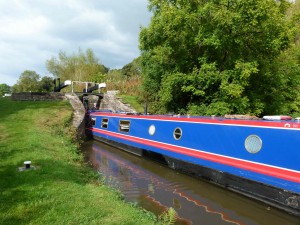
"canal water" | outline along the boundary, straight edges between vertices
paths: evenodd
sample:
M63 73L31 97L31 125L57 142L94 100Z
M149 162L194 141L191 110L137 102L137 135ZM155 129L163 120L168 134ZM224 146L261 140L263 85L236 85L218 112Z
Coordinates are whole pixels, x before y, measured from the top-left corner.
M89 141L83 144L83 151L86 156L86 160L98 171L105 177L107 184L111 185L120 190L123 194L126 200L146 209L157 215L161 215L166 209L172 207L176 210L178 217L176 224L181 225L193 224L198 225L293 225L300 225L300 219L256 201L247 198L233 192L209 183L175 171L157 163L128 153L96 141Z

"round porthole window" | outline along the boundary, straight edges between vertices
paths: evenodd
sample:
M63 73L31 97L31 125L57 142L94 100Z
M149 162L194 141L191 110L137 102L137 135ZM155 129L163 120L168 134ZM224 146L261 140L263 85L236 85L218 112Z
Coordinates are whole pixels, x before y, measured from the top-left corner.
M174 138L177 140L179 140L182 136L182 132L181 128L176 128L173 133Z
M260 137L256 135L250 135L246 138L245 142L245 146L246 150L250 153L256 153L260 151L262 147L262 141Z
M154 125L150 125L149 129L148 130L148 131L151 136L155 134L155 131L156 129Z

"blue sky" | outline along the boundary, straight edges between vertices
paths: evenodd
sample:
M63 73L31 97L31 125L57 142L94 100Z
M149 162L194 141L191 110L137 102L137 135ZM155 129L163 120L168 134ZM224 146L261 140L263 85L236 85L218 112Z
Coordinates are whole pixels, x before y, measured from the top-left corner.
M68 55L78 52L79 47L84 52L87 48L91 48L100 62L111 69L120 68L129 63L140 54L138 47L138 37L141 26L148 26L151 15L147 8L148 0L37 0L0 0L0 83L5 83L11 85L16 83L21 73L26 70L33 70L42 76L50 76L45 65L46 61L52 57L57 57L59 51L64 51Z

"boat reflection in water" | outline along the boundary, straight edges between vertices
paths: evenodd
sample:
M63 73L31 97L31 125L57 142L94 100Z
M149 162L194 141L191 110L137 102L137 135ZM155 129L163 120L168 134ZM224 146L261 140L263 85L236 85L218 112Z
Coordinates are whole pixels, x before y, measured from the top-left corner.
M230 224L245 225L270 225L268 224L277 225L292 225L300 224L298 218L282 212L227 190L189 176L182 174L149 160L132 155L98 142L91 141L84 144L83 149L86 154L86 158L92 165L96 169L106 177L106 181L121 191L127 201L134 202L138 205L158 215L172 206L176 211L179 217L176 224L211 224L226 225Z

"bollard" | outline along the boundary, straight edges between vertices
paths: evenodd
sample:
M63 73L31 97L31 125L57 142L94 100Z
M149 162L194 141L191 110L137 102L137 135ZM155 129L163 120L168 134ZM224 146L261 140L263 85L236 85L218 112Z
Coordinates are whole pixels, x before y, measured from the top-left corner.
M31 161L25 161L24 164L25 165L25 169L30 169Z

